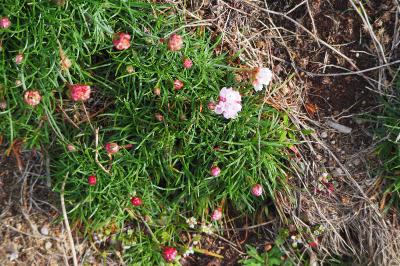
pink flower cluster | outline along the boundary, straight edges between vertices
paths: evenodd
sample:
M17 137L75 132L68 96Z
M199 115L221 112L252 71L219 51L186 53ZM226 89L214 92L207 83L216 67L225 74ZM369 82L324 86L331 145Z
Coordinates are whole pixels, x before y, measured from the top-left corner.
M221 89L219 97L219 101L214 110L216 114L221 114L227 119L231 119L236 118L239 111L241 111L242 107L241 102L241 96L239 92L234 90L231 88L225 88L225 87Z
M168 44L168 46L169 50L174 51L179 51L183 46L183 40L182 36L181 36L177 34L172 34L169 39Z
M73 84L75 85L70 85L70 95L73 101L85 101L89 99L90 97L91 90L90 86L82 84Z
M125 50L129 48L131 44L130 43L131 38L130 34L124 33L119 33L115 39L113 41L114 47L118 50Z
M24 99L27 104L31 106L35 106L39 104L42 98L39 92L35 90L29 90L31 91L26 91L24 95Z

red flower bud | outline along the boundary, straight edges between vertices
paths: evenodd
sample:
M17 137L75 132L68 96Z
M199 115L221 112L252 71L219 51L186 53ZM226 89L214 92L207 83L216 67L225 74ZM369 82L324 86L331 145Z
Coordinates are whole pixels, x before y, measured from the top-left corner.
M177 255L177 250L175 248L171 247L165 247L163 250L163 251L162 255L166 262L170 262L174 261Z
M183 67L187 69L190 69L193 65L192 59L191 61L189 58L186 58L183 62Z
M175 90L179 90L183 88L184 87L184 83L181 81L177 79L177 80L174 81L174 88Z
M217 166L213 166L212 168L211 166L210 173L211 175L215 177L219 175L221 173L221 169Z
M131 203L132 205L137 207L138 206L142 205L142 203L143 203L141 198L137 197L132 197L131 199Z
M257 197L261 196L261 195L263 192L263 186L260 184L256 184L252 187L251 192L252 194Z
M5 29L10 27L11 26L11 22L9 18L8 17L4 17L0 19L0 28L1 28Z
M117 143L107 143L105 146L105 148L108 154L114 154L118 152L120 147L119 146Z
M97 181L96 176L92 175L88 177L88 183L91 187L92 186L96 185Z

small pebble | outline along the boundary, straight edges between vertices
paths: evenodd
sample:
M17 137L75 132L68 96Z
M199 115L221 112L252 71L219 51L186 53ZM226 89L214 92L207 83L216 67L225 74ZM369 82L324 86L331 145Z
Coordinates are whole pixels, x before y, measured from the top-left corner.
M46 242L45 244L45 248L46 250L50 250L52 247L52 243L50 242Z
M353 162L355 166L358 166L361 162L362 161L358 158L353 161Z
M328 137L328 133L325 131L324 130L321 134L321 138L325 138L324 139Z
M340 174L343 174L343 169L341 168L336 168L336 172Z
M339 177L343 174L343 170L341 168L337 168L332 172L332 176L335 177Z
M46 236L49 234L49 230L47 226L46 225L44 226L40 229L40 233L43 235L47 235Z
M333 145L337 142L333 140L334 141L331 141L332 146Z

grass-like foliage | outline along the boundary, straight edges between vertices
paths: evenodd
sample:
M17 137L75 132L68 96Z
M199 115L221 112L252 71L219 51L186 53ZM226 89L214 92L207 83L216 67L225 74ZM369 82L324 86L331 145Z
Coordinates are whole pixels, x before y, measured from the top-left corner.
M378 152L384 164L384 171L383 175L386 177L387 185L386 193L391 194L389 207L393 205L400 207L400 102L399 98L387 99L383 101L384 105L384 111L383 115L378 116L377 119L381 126L377 132L377 136L383 140L378 147ZM400 94L400 79L395 86L395 92L398 97Z
M223 214L229 205L245 215L264 207L266 200L273 200L275 190L285 187L285 163L287 159L287 149L293 142L293 134L287 116L264 104L264 92L255 92L248 79L238 82L235 76L242 73L235 68L226 66L227 55L216 55L215 49L218 44L202 27L187 28L171 7L133 1L67 1L63 4L46 1L25 1L5 0L0 5L0 10L9 17L12 26L0 30L2 45L0 68L0 99L5 107L0 112L0 129L5 142L12 144L21 139L26 148L47 149L52 157L52 172L56 190L60 190L65 179L65 195L69 218L89 236L97 235L117 239L122 243L123 257L127 262L148 265L160 264L162 247L175 246L180 254L193 244L179 240L184 232L199 231L200 224L218 227L218 222L211 222L211 212L221 207ZM232 87L242 95L242 108L237 118L229 120L209 109L209 102L217 102L221 87ZM73 84L90 84L92 92L89 100L82 102L71 101L68 89ZM116 50L112 44L118 31L131 34L131 46L125 50ZM167 42L173 31L183 37L184 47L178 51L169 50ZM42 98L38 105L31 106L24 102L25 90L38 90ZM261 198L251 194L252 185L259 183L265 190ZM116 143L121 149L111 155L105 150L106 143ZM185 221L191 215L198 220L192 230ZM193 62L192 68L183 68L182 60L189 57ZM222 171L219 175L210 175L210 168L217 165ZM131 197L139 197L143 203L137 207L131 204ZM174 89L174 80L181 80L185 86L179 90ZM21 64L15 63L16 54L24 54ZM72 66L62 67L64 58L69 58ZM90 185L87 178L91 175L96 176L96 182Z

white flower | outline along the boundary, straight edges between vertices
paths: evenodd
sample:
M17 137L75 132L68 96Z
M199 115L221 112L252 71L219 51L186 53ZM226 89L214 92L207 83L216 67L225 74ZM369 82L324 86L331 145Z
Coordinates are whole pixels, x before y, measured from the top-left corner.
M196 224L197 226L197 221L195 217L191 217L191 218L186 219L186 223L188 224L190 228L195 228Z
M188 247L190 248L186 249L185 254L184 252L183 257L186 257L192 254L194 254L194 252L193 247Z
M270 69L266 68L263 68L257 67L253 73L253 81L252 83L254 87L255 91L260 91L262 90L264 85L267 86L272 80L272 72Z
M212 226L211 224L207 225L204 223L202 223L201 228L201 232L208 234L212 234L213 233Z
M225 87L221 89L219 97L219 101L214 110L216 114L221 114L227 119L231 119L236 118L239 111L241 111L242 107L241 102L241 96L239 92L234 90L231 88L225 88Z

